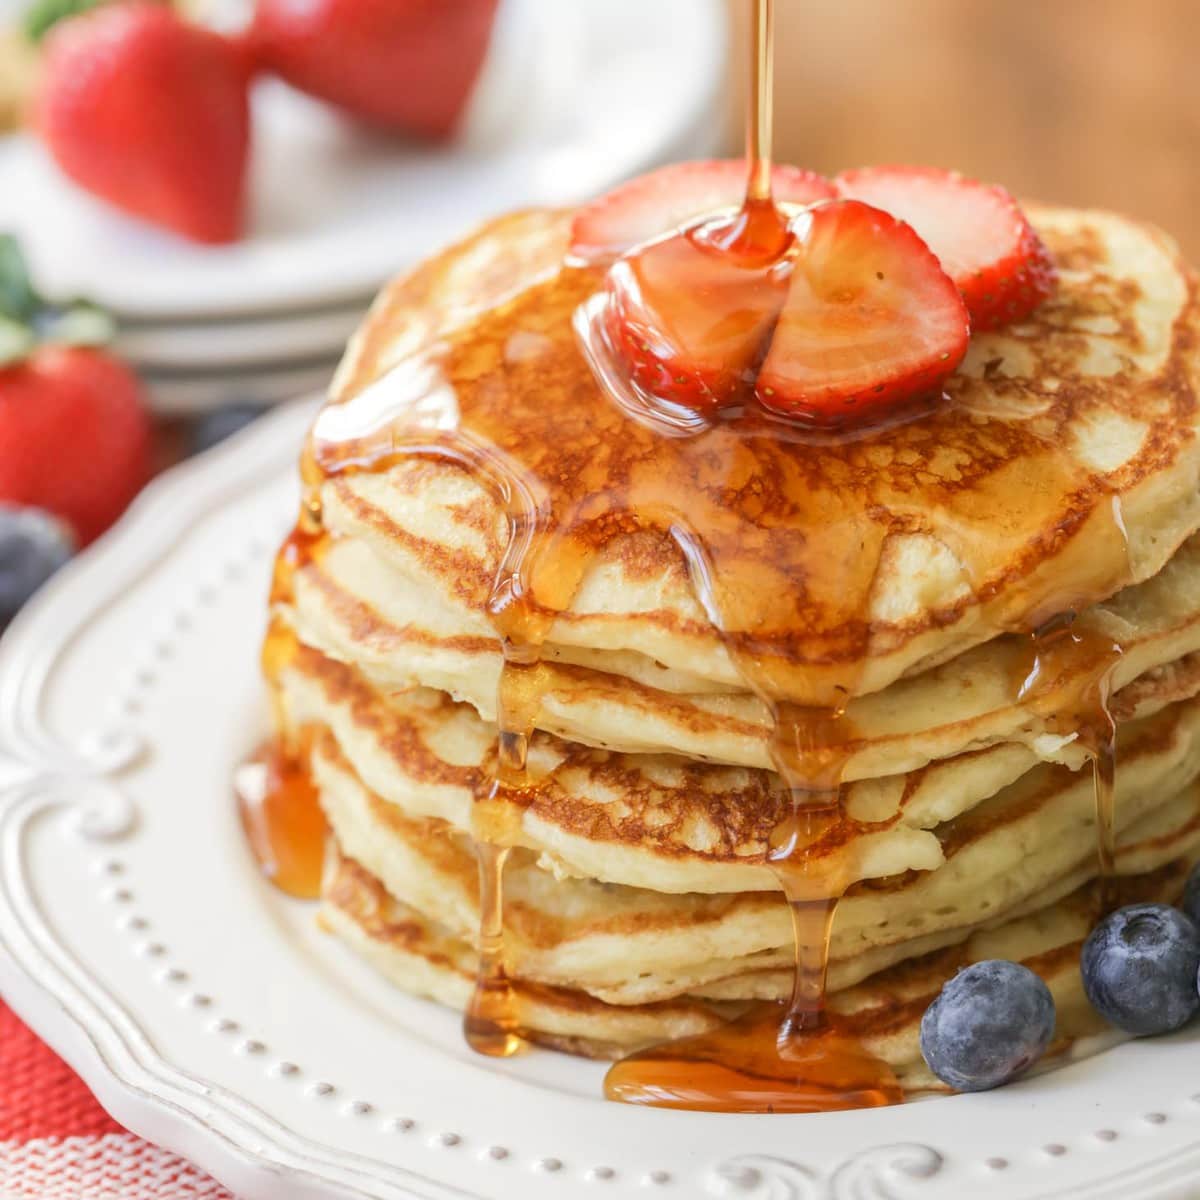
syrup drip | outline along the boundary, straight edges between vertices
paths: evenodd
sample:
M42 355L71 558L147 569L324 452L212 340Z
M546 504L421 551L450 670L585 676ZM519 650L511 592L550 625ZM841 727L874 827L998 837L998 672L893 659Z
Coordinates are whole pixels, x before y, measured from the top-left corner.
M464 1016L463 1027L464 1037L473 1050L490 1057L509 1057L524 1050L525 1041L520 1032L514 989L504 962L503 872L510 850L482 838L476 826L476 849L479 871L480 928L479 933L479 963L475 987Z
M754 29L752 43L750 91L746 114L747 122L746 137L749 174L746 193L747 204L770 204L772 199L771 171L772 165L774 0L756 0L754 11Z
M843 811L841 784L854 730L841 708L816 709L775 702L773 759L791 793L792 811L770 834L768 857L791 913L794 945L792 993L787 1004L766 1002L754 1005L738 1019L711 1033L668 1042L625 1058L610 1069L605 1082L605 1096L620 1102L692 1110L743 1112L817 1112L892 1105L903 1101L903 1092L890 1066L867 1051L857 1036L826 1008L826 979L831 935L837 904L849 881L823 869L821 849L853 835L855 827ZM758 679L752 663L738 660L749 680Z
M825 988L830 937L838 900L849 881L831 877L813 862L814 847L844 834L848 828L842 804L841 787L852 729L843 709L805 709L780 701L773 706L774 730L772 757L791 794L792 811L770 834L768 858L791 911L794 940L794 966L792 996L776 1038L780 1045L825 1026ZM851 1057L857 1061L863 1057L855 1051ZM879 1063L877 1074L886 1070Z
M272 709L274 736L261 744L235 769L233 783L239 814L248 843L262 873L283 892L301 899L319 899L329 830L309 768L311 731L297 730L288 710L279 678L297 654L298 644L294 632L273 618L262 646L261 661ZM291 602L296 571L321 558L328 542L323 531L318 487L307 484L298 520L275 557L270 594L271 606Z
M1116 847L1115 822L1116 727L1109 705L1113 674L1124 651L1120 643L1089 620L1067 612L1047 622L1029 635L1030 651L1017 699L1045 721L1051 732L1076 739L1087 753L1093 771L1100 905L1105 912L1112 906L1114 892Z
M473 1050L491 1057L509 1057L527 1047L519 1026L515 991L504 962L503 869L520 827L522 814L535 788L527 770L529 743L539 715L545 684L540 652L555 613L569 604L586 568L586 556L563 554L542 564L551 568L538 573L534 568L542 540L538 537L539 517L531 493L496 464L496 481L506 500L510 529L507 551L488 600L488 614L502 639L503 659L497 694L497 765L489 789L473 806L472 829L478 863L481 921L478 939L479 963L474 990L464 1016L464 1036Z
M274 598L289 600L294 573L326 552L319 487L331 478L428 458L460 468L503 505L510 523L505 557L485 603L505 651L496 708L499 731L495 776L477 797L472 820L480 867L480 973L464 1027L470 1044L485 1054L512 1055L524 1044L503 953L503 870L536 782L528 770L528 743L545 699L540 650L600 550L643 533L670 536L689 567L693 589L739 672L774 715L773 762L792 793L792 812L771 837L769 859L794 917L796 964L790 1003L760 1005L720 1031L642 1052L614 1066L605 1085L609 1096L636 1103L747 1111L807 1111L895 1103L903 1097L891 1071L864 1051L847 1022L825 1010L825 967L837 901L848 882L828 870L823 849L855 832L840 803L840 787L856 736L844 702L874 685L858 673L870 656L872 594L886 544L892 535L931 532L962 564L979 596L999 578L977 547L985 543L1006 570L1088 484L1052 426L964 419L952 399L906 426L827 437L796 429L750 409L698 421L637 407L604 340L604 270L554 263L530 271L531 285L484 305L474 296L458 339L455 311L437 312L435 264L415 286L429 317L423 351L400 358L388 374L319 417L301 464L306 503L277 566ZM769 262L787 231L770 197L770 0L757 0L748 197L737 217L705 224L677 239L690 270ZM1106 723L1109 668L1060 709L1064 732L1077 734L1094 755L1101 829L1111 829L1111 720ZM1064 640L1043 629L1020 681L1023 701L1057 713L1063 690L1050 685L1096 653L1083 622ZM1110 556L1068 549L1055 562L1088 595L1118 584ZM1035 571L1017 600L1021 611L1057 611L1060 583ZM278 671L287 646L268 637L267 674Z
M517 1017L515 992L504 963L503 870L520 822L520 814L531 788L527 770L528 747L540 705L542 686L538 647L533 643L516 644L506 640L504 664L499 682L497 760L495 776L486 795L476 800L473 811L473 833L478 862L480 903L479 964L475 987L464 1017L464 1036L473 1050L491 1057L508 1057L526 1048ZM528 628L528 622L516 622Z
M318 792L309 775L304 747L291 753L276 739L265 742L234 771L235 796L247 841L264 875L283 892L304 900L319 897L328 827L318 801Z

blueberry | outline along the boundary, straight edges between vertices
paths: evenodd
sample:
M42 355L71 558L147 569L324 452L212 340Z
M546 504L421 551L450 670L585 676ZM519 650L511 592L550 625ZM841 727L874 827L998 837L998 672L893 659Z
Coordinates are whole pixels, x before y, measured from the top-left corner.
M1200 863L1196 863L1192 869L1187 881L1179 907L1195 923L1200 927Z
M1177 1029L1189 1021L1200 1007L1196 981L1200 962L1200 928L1180 911L1164 904L1146 903L1127 906L1107 916L1095 927L1084 944L1080 963L1084 989L1094 1009L1118 1028L1135 1035L1153 1035Z
M24 508L0 504L0 620L9 620L45 581L72 556L75 548L74 536L66 524L51 514L36 508Z
M959 1091L981 1091L1004 1084L1020 1074L1041 1056L1052 1037L1055 1024L1055 1003L1043 979L1021 964L1000 960L987 960L970 965L948 981L923 1016L920 1031L921 1052L927 1064L937 1077Z
M197 454L211 448L251 423L264 413L265 409L261 406L245 403L235 403L211 412L197 419L191 431L189 439L189 453Z

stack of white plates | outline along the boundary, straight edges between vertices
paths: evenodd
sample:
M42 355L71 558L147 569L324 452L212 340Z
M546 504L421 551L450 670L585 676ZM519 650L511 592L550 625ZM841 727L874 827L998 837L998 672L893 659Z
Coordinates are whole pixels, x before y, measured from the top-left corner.
M232 403L268 405L325 388L346 343L372 298L366 293L355 300L322 307L186 315L164 319L145 313L119 313L116 350L141 373L157 410L165 412L187 413Z
M87 296L113 311L121 329L119 348L144 374L156 405L166 411L196 411L237 401L272 403L325 385L347 338L380 285L394 273L489 215L523 205L573 203L662 161L720 153L726 147L726 12L720 0L504 0L487 64L472 99L462 136L453 146L429 148L366 133L276 81L263 81L256 89L250 225L246 239L230 247L197 247L123 217L64 181L35 139L22 135L0 140L0 228L20 235L43 293L56 298Z

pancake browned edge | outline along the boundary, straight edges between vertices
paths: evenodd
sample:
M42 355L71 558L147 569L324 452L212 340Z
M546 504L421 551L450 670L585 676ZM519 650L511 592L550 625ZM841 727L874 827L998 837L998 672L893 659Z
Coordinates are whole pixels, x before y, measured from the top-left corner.
M855 692L870 693L960 655L1006 628L1032 628L1057 610L1086 608L1159 572L1200 522L1199 306L1194 278L1169 239L1149 226L1098 211L1040 208L1032 214L1060 269L1058 293L1018 326L975 335L966 360L946 386L952 403L920 421L889 430L875 454L815 446L799 465L834 506L849 474L890 526L868 600L869 646L853 645ZM584 436L571 422L578 410L600 423L611 409L588 374L567 314L550 328L543 313L572 275L563 268L572 214L537 211L498 218L388 287L351 345L315 431L319 441L349 440L412 396L414 372L402 368L435 348L438 387L533 388L544 423L530 452L547 455L552 469L565 438ZM456 680L499 658L499 640L487 617L487 602L509 540L508 518L501 497L457 463L415 457L393 463L386 472L336 475L320 488L326 528L340 538L370 546L391 583L417 598L423 671ZM656 526L605 541L568 606L556 613L545 644L551 655L635 676L642 682L672 672L737 694L747 691L738 667L695 595L686 561L670 532ZM505 355L507 323L526 318L545 354ZM822 581L809 579L804 608L809 612ZM347 590L371 603L372 579ZM1026 461L1031 433L1045 461ZM618 450L588 443L601 463ZM844 679L846 662L827 661ZM773 563L755 560L767 579ZM1114 508L1125 538L1114 535ZM780 630L786 650L796 640Z
M1106 1031L1085 1000L1079 975L1079 954L1096 912L1096 896L1088 886L1049 906L880 972L862 985L831 995L830 1004L873 1052L892 1064L908 1093L948 1090L927 1071L919 1051L919 1026L922 1015L946 979L971 962L998 957L1022 962L1044 979L1056 999L1057 1023L1050 1059L1070 1051ZM473 988L477 961L472 949L424 915L392 898L375 877L354 861L334 853L328 869L320 922L402 990L462 1010ZM591 1058L613 1059L663 1040L704 1032L744 1011L746 1003L699 996L639 1005L609 1005L579 990L517 981L517 1013L523 1029L535 1043ZM1120 902L1176 900L1196 855L1121 881Z
M669 1000L701 992L729 999L784 998L789 994L792 929L786 906L776 892L672 894L553 873L537 853L517 847L505 872L506 961L511 975L539 983L580 989L606 1002L623 1005ZM839 909L831 943L830 987L842 990L897 962L965 939L974 931L1041 907L1085 883L1096 872L1090 782L1060 768L1048 768L934 831L946 855L943 867L863 882L850 889ZM444 819L416 817L365 788L332 738L323 737L313 747L313 775L340 850L376 877L395 899L429 916L454 936L473 944L479 925L479 886L470 837ZM1196 776L1200 745L1193 733L1199 705L1183 714L1163 713L1126 741L1130 764L1118 830L1121 870L1151 870L1190 851L1198 829Z
M1058 294L1018 326L980 335L948 387L951 403L881 442L829 455L866 473L888 523L865 613L871 636L857 646L844 803L854 835L813 847L812 861L850 887L833 923L830 1000L914 1090L933 1086L916 1045L920 1015L943 982L964 964L991 956L1024 961L1046 978L1058 1002L1060 1051L1097 1028L1081 994L1077 953L1095 914L1096 825L1087 750L1059 717L1096 667L1078 655L1022 691L1031 648L1025 630L1068 607L1094 635L1120 645L1108 682L1119 739L1117 867L1123 898L1174 898L1200 848L1200 430L1197 284L1168 238L1138 223L1095 211L1034 210L1061 273ZM506 877L507 960L523 1028L539 1043L608 1058L667 1037L707 1030L758 1000L788 995L791 926L767 858L767 840L791 802L770 757L772 718L698 601L680 547L660 529L638 528L599 546L571 602L553 615L544 649L544 688L530 745L531 800L519 815ZM500 495L450 457L399 457L382 470L326 476L311 499L322 514L322 553L299 560L272 613L272 630L295 649L274 671L282 734L303 738L333 835L322 922L403 989L460 1008L468 1001L476 964L480 892L472 863L472 808L493 775L502 646L487 606L512 533ZM562 269L571 214L531 212L498 219L389 287L352 343L315 432L353 450L366 427L405 416L404 393L433 357L446 392L488 384L540 397L530 421L608 419L571 329L538 306L588 282ZM835 473L812 447L814 484L836 500ZM839 651L811 673L818 692L847 667ZM537 336L513 343L513 313L537 326Z
M778 885L767 863L767 839L791 803L777 778L765 772L691 762L674 756L615 753L535 734L529 760L538 785L512 834L517 845L536 851L559 876L576 876L664 893L776 893ZM486 782L494 761L495 731L471 708L428 688L389 694L349 666L302 645L279 682L294 721L327 729L351 767L369 788L410 816L439 818L468 833L474 799ZM985 819L991 797L1011 807L1018 798L1071 789L1082 822L1091 821L1091 774L1044 762L1023 745L999 744L957 755L906 775L859 782L846 789L847 810L861 825L857 838L825 847L849 878L869 879L940 867L946 860L937 831ZM1193 696L1200 676L1189 662L1155 673L1122 690L1113 702L1124 768L1117 779L1122 821L1149 793L1183 786L1196 770L1200 739L1200 703ZM1093 831L1084 823L1071 850L1081 854Z

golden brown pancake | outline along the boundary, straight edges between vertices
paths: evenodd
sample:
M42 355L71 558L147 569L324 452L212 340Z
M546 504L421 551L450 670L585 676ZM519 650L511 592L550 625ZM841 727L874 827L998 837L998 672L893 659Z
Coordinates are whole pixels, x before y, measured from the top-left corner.
M505 868L506 955L512 972L527 980L579 989L616 1004L672 999L746 972L786 966L791 956L793 926L780 893L672 894L560 875L546 856L520 849ZM940 866L854 887L838 908L831 947L831 977L834 987L845 987L896 961L965 939L973 931L1075 889L1097 872L1091 782L1060 768L1039 768L963 816L933 831L944 856ZM340 850L377 876L391 895L467 941L474 941L479 926L478 877L469 837L445 821L411 816L363 786L331 737L316 742L313 774ZM1118 830L1124 870L1148 870L1189 849L1200 837L1200 705L1187 714L1162 713L1126 738Z
M305 522L279 561L270 663L282 733L312 732L313 776L336 843L323 907L327 925L408 990L463 1006L475 971L481 902L470 838L495 774L498 718L512 737L531 727L525 787L511 793L504 950L524 1029L551 1045L602 1056L703 1029L791 988L792 926L768 852L792 808L778 728L800 739L832 725L797 708L839 709L843 816L794 863L815 895L841 894L829 952L834 1004L913 1087L925 1082L915 1034L923 1008L958 966L991 955L1029 962L1055 989L1065 1041L1088 1022L1078 983L1078 947L1096 910L1086 885L1097 872L1095 798L1089 765L1112 718L1118 726L1117 867L1129 895L1173 896L1200 844L1200 310L1195 281L1161 233L1109 213L1041 208L1033 214L1060 270L1057 294L1017 326L978 335L942 402L913 418L833 437L781 426L751 412L676 429L599 381L608 361L592 315L602 269L564 262L570 213L534 212L501 217L386 290L353 343L304 454ZM505 652L537 686L501 693Z
M1080 764L1084 756L1077 741L1054 732L1056 710L1078 690L1081 677L1096 669L1093 655L1067 659L1058 677L1043 680L1035 694L1020 701L1020 687L1032 667L1031 642L1011 634L977 646L950 661L849 703L846 780L901 774L959 753L1002 742L1019 742L1037 755ZM322 561L297 573L295 604L284 613L304 641L356 666L385 690L432 687L469 703L494 724L501 661L500 642L479 613L467 634L446 633L456 614L432 603L413 604L403 575L386 567L363 542L353 539L334 544ZM572 741L624 751L668 751L698 759L771 768L771 713L761 700L745 692L664 690L637 679L611 654L598 652L592 665L580 666L548 654L538 726ZM1099 604L1085 615L1090 626L1125 648L1112 673L1112 688L1119 690L1145 674L1171 667L1180 687L1190 687L1175 664L1200 651L1200 539L1189 539L1157 575Z
M774 891L779 884L766 859L769 835L790 810L791 799L777 776L764 771L695 762L670 755L614 754L538 733L531 744L530 769L539 786L523 812L516 833L519 843L553 861L560 872L664 892ZM481 721L474 710L428 688L394 694L377 690L354 669L302 646L281 682L294 721L329 728L353 769L373 790L411 816L443 819L465 833L470 829L472 807L494 768L495 729ZM1024 745L999 744L941 761L911 773L852 784L845 792L846 811L859 825L852 840L841 839L827 849L840 863L839 876L853 880L935 868L945 860L935 831L953 820L966 821L976 806L1004 790L1028 786L1031 777L1071 782L1089 806L1091 774L1046 766ZM1119 694L1112 708L1123 724L1121 786L1149 787L1136 763L1144 759L1172 771L1192 760L1200 700L1172 701L1200 685L1196 671L1149 674ZM1175 790L1188 780L1177 774Z
M954 656L1008 628L1030 629L1063 609L1081 610L1158 571L1200 522L1200 443L1196 435L1197 305L1194 281L1163 234L1123 218L1094 211L1037 208L1032 215L1059 265L1057 294L1018 326L978 335L943 404L917 421L830 442L801 441L777 429L748 435L722 423L694 437L664 437L605 396L583 354L570 316L601 284L600 272L562 265L571 214L527 213L498 219L387 289L354 342L313 433L318 455L329 467L417 441L452 448L456 457L403 454L384 471L340 474L323 488L327 527L336 535L360 538L413 582L432 614L483 613L509 541L509 508L543 539L524 585L548 613L548 645L635 653L669 668L744 688L732 651L755 654L778 694L807 703L831 703L838 685L862 694ZM725 633L718 637L697 593L685 550L708 557L712 604L721 610Z
M869 1048L895 1067L908 1093L945 1089L925 1068L919 1049L919 1020L945 980L968 963L998 957L1024 962L1047 982L1055 998L1058 1024L1052 1054L1067 1052L1075 1039L1105 1032L1085 1001L1079 979L1078 954L1094 913L1094 896L1085 888L1035 912L973 935L967 941L882 971L865 984L832 994L832 1008L848 1017ZM336 856L330 867L321 917L323 924L403 990L463 1009L473 987L476 959L468 945L422 915L392 899L373 876L354 861ZM571 989L518 983L515 994L521 1026L535 1042L589 1057L611 1059L660 1041L713 1029L746 1006L698 997L641 1005L610 1005ZM1190 862L1184 857L1123 884L1122 900L1173 900L1180 893Z

